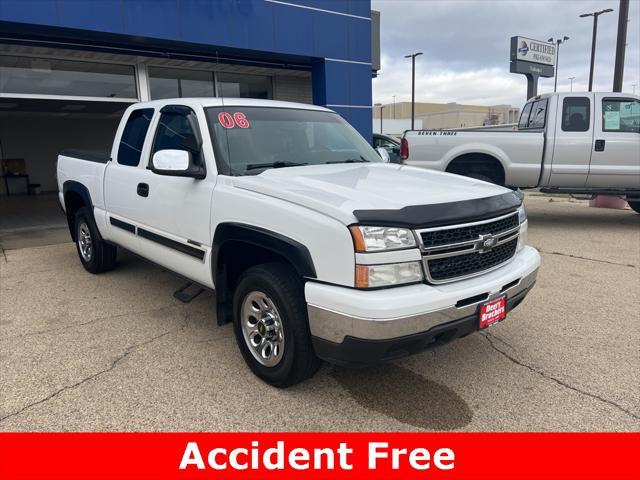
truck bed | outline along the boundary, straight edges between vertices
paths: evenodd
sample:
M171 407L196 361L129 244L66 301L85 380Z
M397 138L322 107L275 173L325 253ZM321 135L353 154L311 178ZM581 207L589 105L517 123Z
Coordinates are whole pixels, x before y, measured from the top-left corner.
M107 151L90 150L82 149L66 149L60 152L60 156L71 157L82 160L106 164L110 159L110 153Z
M534 186L538 183L543 156L545 140L543 131L504 131L496 130L474 131L448 130L423 130L419 131L409 131L405 134L409 147L409 158L403 163L413 166L445 171L451 162L464 155L487 155L493 157L502 163L505 171L506 183L510 185L527 186Z

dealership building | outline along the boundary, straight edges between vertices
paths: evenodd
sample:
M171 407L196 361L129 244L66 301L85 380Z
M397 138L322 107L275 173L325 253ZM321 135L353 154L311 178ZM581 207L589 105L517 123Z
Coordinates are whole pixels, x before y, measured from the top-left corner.
M66 148L109 149L119 120L125 108L133 102L174 97L212 96L245 97L291 101L327 106L340 114L367 138L372 136L372 78L379 68L379 16L371 10L369 0L99 0L0 0L0 158L3 164L0 181L0 195L56 191L55 162L58 152Z

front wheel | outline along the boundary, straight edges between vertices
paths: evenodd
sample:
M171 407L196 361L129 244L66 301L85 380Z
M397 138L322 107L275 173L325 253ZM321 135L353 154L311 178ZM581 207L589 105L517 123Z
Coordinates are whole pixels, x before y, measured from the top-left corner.
M254 374L271 385L282 388L293 385L313 376L317 371L321 362L315 354L312 346L304 297L303 284L294 272L284 264L276 263L269 263L250 268L241 275L234 296L234 331L238 345L245 361Z
M627 201L629 205L635 212L640 213L640 200L627 200Z

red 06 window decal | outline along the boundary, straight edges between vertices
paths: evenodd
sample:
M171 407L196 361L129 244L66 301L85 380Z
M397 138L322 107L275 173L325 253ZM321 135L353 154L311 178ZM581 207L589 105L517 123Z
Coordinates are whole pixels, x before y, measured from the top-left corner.
M241 112L237 112L235 113L234 113L233 117L237 126L244 129L249 128L250 125L248 120L246 118L245 114Z
M233 117L228 113L226 112L220 112L218 115L218 120L221 125L225 128L232 128L235 126Z
M237 127L245 129L250 127L250 124L244 113L240 112L236 112L232 115L227 112L220 112L218 115L218 121L223 127L228 129L232 128Z

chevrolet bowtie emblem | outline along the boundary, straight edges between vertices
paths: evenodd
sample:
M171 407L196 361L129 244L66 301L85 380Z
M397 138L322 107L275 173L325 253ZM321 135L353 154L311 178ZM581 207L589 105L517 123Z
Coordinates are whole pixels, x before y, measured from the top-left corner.
M479 240L476 243L476 247L479 253L485 253L492 250L496 246L498 242L498 238L489 233L485 235L481 235Z

